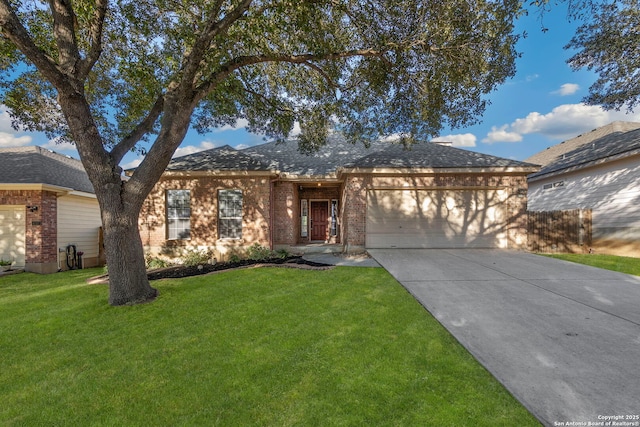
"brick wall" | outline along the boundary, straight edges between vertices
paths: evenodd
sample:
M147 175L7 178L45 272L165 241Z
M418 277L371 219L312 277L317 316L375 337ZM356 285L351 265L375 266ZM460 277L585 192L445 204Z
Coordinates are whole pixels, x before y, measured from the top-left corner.
M299 209L299 202L297 196L297 186L291 182L275 182L273 188L274 192L273 196L274 210L274 245L294 245L297 241L297 237L300 233Z
M52 192L35 190L2 190L0 194L0 205L13 205L38 206L37 210L33 212L26 208L25 247L25 270L41 273L55 272L57 268L57 201L56 194Z
M245 248L256 243L266 247L270 245L269 227L270 213L270 183L267 177L236 178L232 177L201 177L192 179L181 179L163 178L155 186L143 205L139 221L139 227L143 244L149 251L163 253L177 257L183 249L211 249L222 258L229 250ZM218 235L218 190L231 189L243 190L243 228L241 241L221 241ZM165 193L171 189L181 189L190 190L191 214L191 238L183 240L167 240Z

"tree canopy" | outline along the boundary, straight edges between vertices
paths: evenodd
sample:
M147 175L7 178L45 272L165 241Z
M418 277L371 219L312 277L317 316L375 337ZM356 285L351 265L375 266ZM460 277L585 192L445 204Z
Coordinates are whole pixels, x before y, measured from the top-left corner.
M6 106L16 126L74 142L100 202L113 305L144 301L156 296L145 277L142 246L137 231L137 218L142 204L191 126L202 131L246 119L250 130L277 139L285 139L297 121L301 125L300 148L311 151L324 143L331 125L340 128L350 142L365 142L383 135L399 134L408 141L433 137L446 125L456 128L476 122L486 106L486 95L515 73L516 41L513 22L521 11L519 0L132 0L62 0L34 1L0 0L0 102ZM148 140L146 156L128 181L122 181L120 163L125 154Z
M640 103L640 8L637 0L620 0L616 1L589 2L581 8L571 9L583 22L566 48L578 50L567 62L575 69L586 68L594 71L599 75L585 100L588 104L601 105L607 109L619 109L624 108L631 110Z

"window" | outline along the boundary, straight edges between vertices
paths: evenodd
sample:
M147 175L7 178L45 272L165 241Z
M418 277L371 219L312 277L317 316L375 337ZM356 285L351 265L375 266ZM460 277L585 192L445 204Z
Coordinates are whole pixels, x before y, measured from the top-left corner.
M334 199L334 200L331 201L331 219L330 236L337 236L338 231L337 220L338 213L337 206L338 201Z
M190 239L190 190L167 190L166 194L167 216L167 234L169 240Z
M301 237L308 237L308 207L307 200L302 198L301 203Z
M218 195L219 210L218 215L218 230L220 239L242 239L242 190L219 190Z

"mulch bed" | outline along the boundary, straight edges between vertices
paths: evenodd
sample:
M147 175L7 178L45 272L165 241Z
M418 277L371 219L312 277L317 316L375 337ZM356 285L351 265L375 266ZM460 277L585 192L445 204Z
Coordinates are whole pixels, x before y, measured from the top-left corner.
M324 270L332 268L335 266L306 260L299 256L292 256L285 258L276 258L264 260L241 260L237 262L227 262L212 264L204 264L196 266L184 266L182 265L156 269L148 271L148 280L154 280L176 278L182 278L200 275L209 274L232 269L256 267L279 267ZM87 279L87 283L93 284L102 283L108 283L108 274Z

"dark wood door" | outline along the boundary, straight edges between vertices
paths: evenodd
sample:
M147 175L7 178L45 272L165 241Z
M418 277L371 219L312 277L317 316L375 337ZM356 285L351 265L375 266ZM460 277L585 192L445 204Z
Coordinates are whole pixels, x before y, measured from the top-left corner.
M328 202L324 201L320 202L314 202L312 201L310 206L311 216L311 240L320 240L325 241L327 238L328 224L329 226L328 215Z

